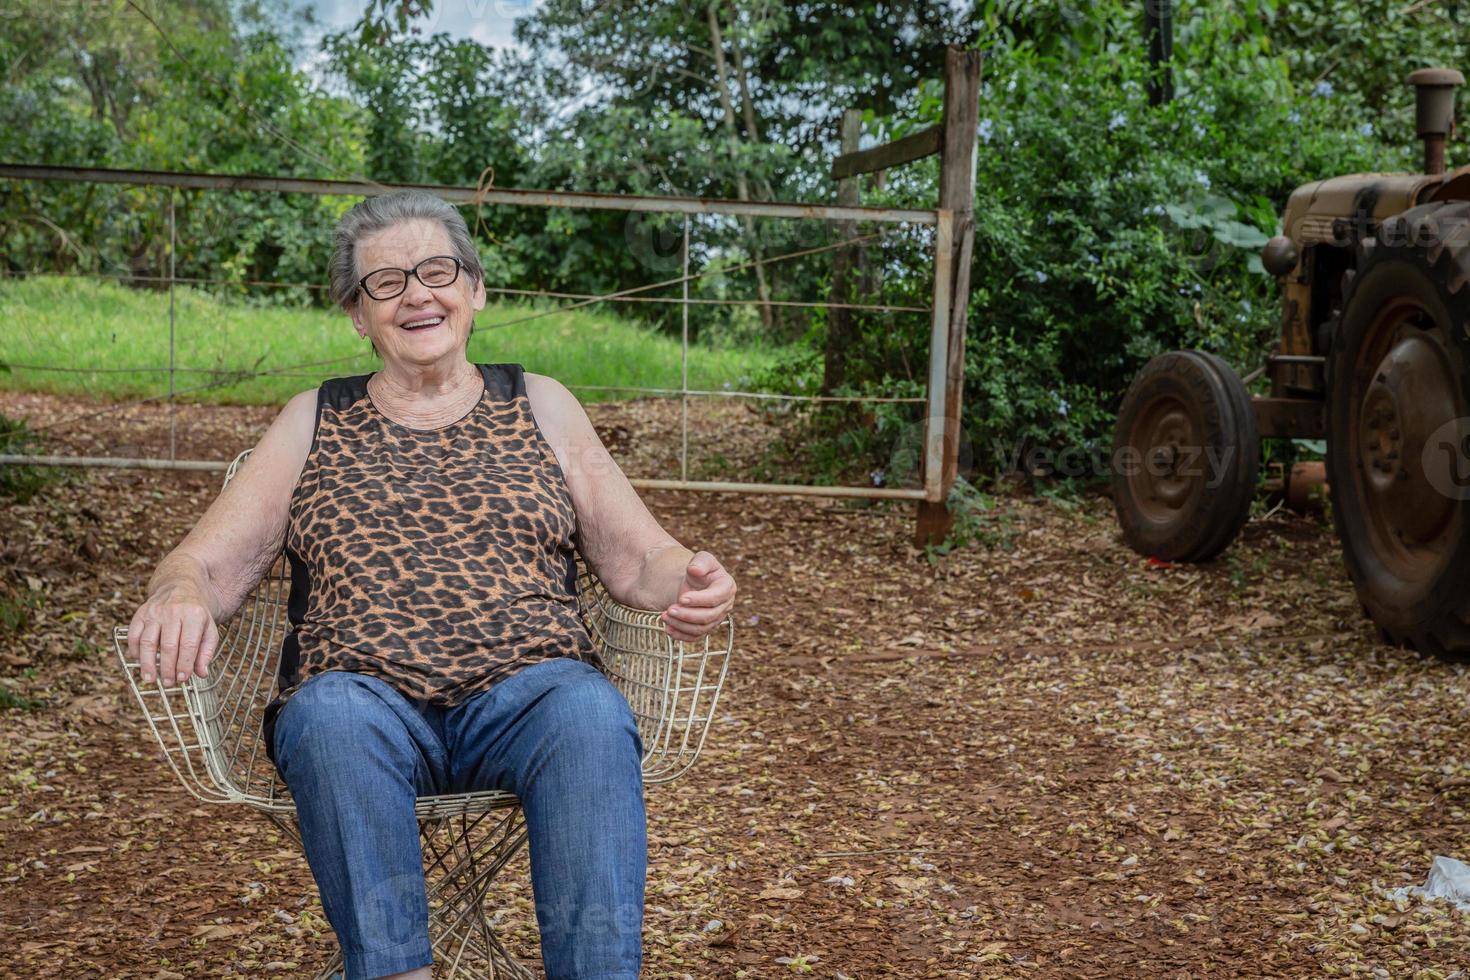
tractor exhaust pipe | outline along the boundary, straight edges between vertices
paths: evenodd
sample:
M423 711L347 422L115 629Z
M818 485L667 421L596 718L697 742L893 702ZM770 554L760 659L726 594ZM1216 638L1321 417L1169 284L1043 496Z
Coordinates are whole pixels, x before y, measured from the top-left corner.
M1416 86L1416 133L1424 140L1425 162L1425 173L1429 175L1441 175L1446 172L1445 151L1447 136L1454 131L1454 111L1455 89L1464 84L1464 76L1458 70L1439 68L1427 68L1413 71L1408 78L1409 84Z

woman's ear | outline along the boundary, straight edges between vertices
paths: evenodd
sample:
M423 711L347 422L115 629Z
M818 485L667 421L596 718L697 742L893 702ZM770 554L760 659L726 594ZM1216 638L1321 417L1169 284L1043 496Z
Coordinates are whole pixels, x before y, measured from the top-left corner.
M362 305L360 299L353 301L346 311L351 319L360 338L367 338L367 331L363 320L362 311Z
M487 300L487 295L485 285L483 279L476 281L472 294L472 301L473 309L478 312L485 307Z

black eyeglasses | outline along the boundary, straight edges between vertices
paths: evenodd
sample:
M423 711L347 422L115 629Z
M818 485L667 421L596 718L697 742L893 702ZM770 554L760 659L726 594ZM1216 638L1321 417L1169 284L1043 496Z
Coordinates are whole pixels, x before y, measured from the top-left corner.
M359 285L371 298L381 301L397 297L406 290L409 275L414 275L425 287L436 288L451 285L457 280L462 264L457 258L450 256L435 256L424 259L411 269L389 267L375 270L359 280Z

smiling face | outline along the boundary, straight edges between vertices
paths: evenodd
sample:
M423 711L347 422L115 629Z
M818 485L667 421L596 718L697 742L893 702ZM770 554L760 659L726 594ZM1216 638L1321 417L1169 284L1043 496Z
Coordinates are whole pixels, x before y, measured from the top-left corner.
M399 296L379 301L360 291L350 313L359 335L371 340L387 366L398 368L427 368L464 359L473 314L485 307L486 295L483 282L475 281L463 269L451 285L430 289L412 275L407 277L407 287ZM448 234L439 221L416 219L399 223L358 240L355 249L356 268L359 278L381 268L408 269L431 257L455 254Z

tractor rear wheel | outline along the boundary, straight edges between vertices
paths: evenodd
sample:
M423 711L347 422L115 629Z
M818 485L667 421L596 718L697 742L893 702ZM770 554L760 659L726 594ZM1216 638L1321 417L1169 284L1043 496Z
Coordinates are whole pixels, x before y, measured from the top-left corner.
M1387 220L1359 246L1356 269L1345 277L1342 311L1332 326L1328 361L1328 472L1336 529L1357 595L1387 641L1447 660L1470 661L1470 409L1470 203L1424 205Z
M1134 379L1122 403L1115 433L1112 477L1114 504L1126 543L1141 555L1172 561L1204 561L1218 554L1233 540L1247 518L1258 474L1260 442L1249 396L1235 372L1216 356L1189 349L1162 354L1149 361Z

